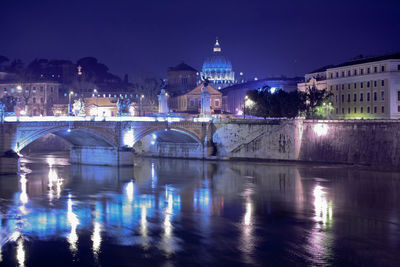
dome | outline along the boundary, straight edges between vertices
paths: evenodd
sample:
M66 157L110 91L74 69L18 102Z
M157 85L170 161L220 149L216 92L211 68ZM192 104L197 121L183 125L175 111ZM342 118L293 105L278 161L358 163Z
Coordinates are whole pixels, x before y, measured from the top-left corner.
M232 65L230 61L222 54L220 46L218 41L217 39L213 49L213 53L212 55L207 57L203 64L202 71L205 72L213 72L213 71L217 72L221 71L225 71L227 72L232 71Z
M216 71L232 71L232 65L230 61L224 56L218 52L218 54L216 53L206 58L206 59L203 64L202 68L203 72Z

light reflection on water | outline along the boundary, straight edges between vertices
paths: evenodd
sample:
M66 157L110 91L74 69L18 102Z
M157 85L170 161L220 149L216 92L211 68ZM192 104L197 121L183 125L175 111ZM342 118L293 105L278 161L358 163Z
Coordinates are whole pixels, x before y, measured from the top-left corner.
M42 256L49 254L53 261L69 262L74 261L106 265L112 265L118 261L122 265L130 265L136 260L153 261L158 264L171 263L186 265L192 263L193 256L201 266L222 261L226 264L272 264L337 265L361 263L382 263L368 255L354 253L360 249L360 242L355 242L348 236L353 236L355 240L362 240L363 248L377 249L386 261L393 262L399 258L394 252L400 244L399 211L395 203L399 200L400 178L398 173L371 173L357 180L359 173L330 166L330 171L291 165L188 161L182 160L138 159L135 168L119 168L84 166L67 166L64 158L47 156L42 159L31 160L22 167L30 172L19 175L17 184L10 177L0 181L0 262L13 265L26 266L34 258L37 263ZM45 251L33 254L28 252L39 242L57 242L58 249L64 251L61 256ZM368 218L368 224L358 227L359 218ZM122 246L130 248L129 253L118 253ZM379 229L371 228L371 221L382 225ZM368 242L373 231L375 243ZM383 182L383 177L390 181L390 187ZM114 260L109 256L118 254ZM90 256L85 252L90 247Z

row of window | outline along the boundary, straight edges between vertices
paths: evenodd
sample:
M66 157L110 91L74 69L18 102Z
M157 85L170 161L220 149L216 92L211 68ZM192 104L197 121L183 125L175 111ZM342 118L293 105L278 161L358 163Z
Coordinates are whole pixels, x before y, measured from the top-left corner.
M373 113L377 113L378 109L377 106L374 106L373 109ZM366 109L366 113L371 113L371 108L368 106ZM385 113L385 107L383 106L381 106L381 112L382 114ZM345 108L342 108L341 110L341 114L346 114L345 112ZM364 108L362 107L360 107L360 113L364 113ZM347 114L351 114L351 108L348 108L347 110ZM353 109L355 115L357 112L357 107L355 107ZM339 114L339 110L340 109L336 108L336 114ZM398 106L399 111L400 110L400 106Z
M216 99L214 101L214 105L215 107L219 107L220 105L220 101ZM190 107L194 107L195 105L195 100L191 99L193 100L190 100ZM201 99L198 99L197 102L198 106L201 106Z
M373 82L368 81L366 82L360 82L359 85L361 89L364 88L364 83L366 86L366 88L370 88L372 83L373 87L377 87L378 85L378 81L371 81ZM346 85L344 84L339 84L335 85L335 89L338 90L341 88L342 90L346 89L344 88L351 89L351 85L350 83ZM385 80L381 80L380 84L383 88L385 85ZM357 89L358 87L358 83L354 83L353 85L353 89ZM332 84L330 87L331 92L332 91L334 87Z
M380 100L383 101L385 100L385 91L381 91L380 96ZM378 101L378 92L373 92L373 101ZM368 103L371 99L371 95L370 92L367 92L366 95L366 100ZM363 102L364 100L364 95L365 94L361 93L359 95L359 102ZM353 102L357 102L357 93L354 93L353 96ZM345 96L343 93L341 96L341 103L345 103ZM347 94L347 101L348 103L351 102L351 94ZM335 97L335 102L338 103L339 101L339 97L337 94ZM400 102L400 91L398 91L398 99Z
M336 78L343 77L347 77L361 75L373 73L377 73L379 68L377 67L379 66L373 66L375 67L359 68L360 69L355 68L351 70L344 70L340 72L338 71L329 73L329 76L331 79ZM381 65L383 66L380 66L380 70L381 72L385 72L385 66Z
M4 88L3 91L4 94L7 94L8 92L7 88ZM16 90L13 88L11 88L10 91L10 93L15 93ZM37 91L35 87L33 87L32 92L35 94ZM52 93L54 92L54 88L52 86L50 89L51 94ZM17 92L20 93L22 92L22 89L17 89ZM29 93L29 89L25 89L25 92L28 93ZM43 87L41 87L40 90L40 92L43 92Z

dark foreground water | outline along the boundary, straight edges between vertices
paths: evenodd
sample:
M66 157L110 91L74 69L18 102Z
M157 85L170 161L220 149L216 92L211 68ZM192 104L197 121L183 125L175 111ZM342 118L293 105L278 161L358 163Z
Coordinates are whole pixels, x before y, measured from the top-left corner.
M306 265L311 266L400 266L400 173L357 170L350 167L238 162L210 162L162 159L137 159L135 168L121 168L68 165L68 158L61 155L35 155L23 160L22 168L25 173L18 176L0 176L0 265L21 266L68 266L72 265L133 266L259 265L280 266Z

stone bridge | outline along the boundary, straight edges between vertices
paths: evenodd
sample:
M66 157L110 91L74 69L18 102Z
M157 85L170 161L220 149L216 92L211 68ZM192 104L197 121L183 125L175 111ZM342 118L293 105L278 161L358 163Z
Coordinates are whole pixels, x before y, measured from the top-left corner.
M231 120L208 122L200 122L181 120L173 121L165 120L161 121L151 118L147 121L142 117L135 121L113 119L109 121L96 121L83 119L77 120L51 120L51 118L39 118L35 121L30 120L26 121L17 120L3 122L0 126L0 172L14 172L18 167L18 156L25 147L41 137L51 133L62 138L71 144L70 163L102 165L133 165L133 156L140 154L152 156L209 159L222 159L230 157L253 157L253 155L269 158L290 159L295 159L297 148L296 137L299 125L294 121L272 120Z

